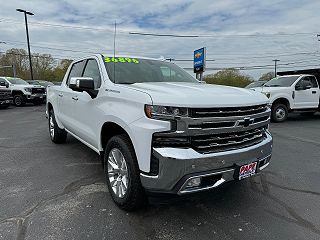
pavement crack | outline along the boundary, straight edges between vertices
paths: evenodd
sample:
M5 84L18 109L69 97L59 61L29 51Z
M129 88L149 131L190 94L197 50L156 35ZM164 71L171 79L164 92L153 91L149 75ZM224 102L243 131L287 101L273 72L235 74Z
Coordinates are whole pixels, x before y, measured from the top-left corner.
M277 133L273 133L273 135L284 138L288 139L295 140L302 142L313 144L313 145L320 146L320 143L317 141L312 140L304 138L302 138L294 136L281 134Z
M77 191L82 187L88 186L94 184L101 184L102 180L100 176L94 175L91 176L82 178L72 182L66 186L65 186L63 191L60 193L52 196L41 201L40 201L31 207L25 210L20 214L17 216L10 217L8 218L0 219L0 224L8 222L12 222L17 224L18 228L17 233L17 240L23 240L25 237L27 230L27 225L29 217L39 208L44 206L50 202L55 200L63 196Z
M263 175L260 175L260 180L261 178L260 184L262 188L262 190L261 190L256 186L260 183L252 181L251 180L252 189L259 192L267 197L277 203L285 209L292 218L292 219L286 217L281 215L281 214L273 212L274 211L267 210L265 211L272 215L279 218L291 223L294 223L302 227L306 228L315 233L319 235L320 235L320 231L314 224L300 216L294 209L294 208L288 205L283 201L277 198L271 194L269 188L268 184L270 184L267 180L265 175L261 174Z
M272 186L280 188L280 189L292 191L303 193L310 194L318 196L320 196L320 193L318 192L317 192L306 190L297 189L284 186L276 184L277 183L273 183L269 181L267 181L268 184Z

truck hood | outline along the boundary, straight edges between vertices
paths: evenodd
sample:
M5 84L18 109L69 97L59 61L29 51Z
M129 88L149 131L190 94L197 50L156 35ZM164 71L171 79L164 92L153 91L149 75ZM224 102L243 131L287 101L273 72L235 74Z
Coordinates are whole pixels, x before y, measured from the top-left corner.
M142 91L150 95L154 105L176 106L187 107L220 107L243 106L257 105L267 103L268 99L262 94L258 92L250 90L239 88L216 85L196 83L170 83L156 82L154 83L137 83L130 85L130 88Z

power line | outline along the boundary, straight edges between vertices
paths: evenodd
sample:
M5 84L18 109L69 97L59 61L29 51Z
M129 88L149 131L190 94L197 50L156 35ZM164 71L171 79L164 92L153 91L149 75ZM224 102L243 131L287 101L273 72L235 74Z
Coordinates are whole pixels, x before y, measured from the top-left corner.
M159 33L143 32L124 30L118 30L119 33L122 33L134 35L152 36L161 37L166 37L199 38L199 37L204 38L230 37L250 37L281 36L286 36L309 35L314 35L318 32L297 32L293 33L287 32L263 33L241 34L196 34L188 35L190 34L167 33ZM74 25L58 24L43 22L39 22L33 21L28 24L34 25L38 25L48 27L67 28L71 29L97 31L109 32L112 33L113 31L111 22L109 28L101 27L97 27L93 28L93 27ZM14 19L2 18L0 22L15 23L22 23Z

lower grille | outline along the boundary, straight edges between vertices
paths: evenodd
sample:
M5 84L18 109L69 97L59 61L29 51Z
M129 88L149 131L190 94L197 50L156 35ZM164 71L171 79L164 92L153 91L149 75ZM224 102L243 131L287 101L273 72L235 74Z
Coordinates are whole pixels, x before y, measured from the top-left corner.
M32 88L32 94L39 94L37 93L44 94L45 92L45 88Z

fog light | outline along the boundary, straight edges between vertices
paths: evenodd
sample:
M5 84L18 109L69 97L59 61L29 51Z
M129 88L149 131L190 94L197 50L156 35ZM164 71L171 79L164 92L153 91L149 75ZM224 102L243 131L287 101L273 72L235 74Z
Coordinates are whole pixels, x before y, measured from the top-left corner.
M195 177L197 178L193 178L189 180L186 186L186 187L190 188L188 187L196 187L200 186L201 182L201 177Z

